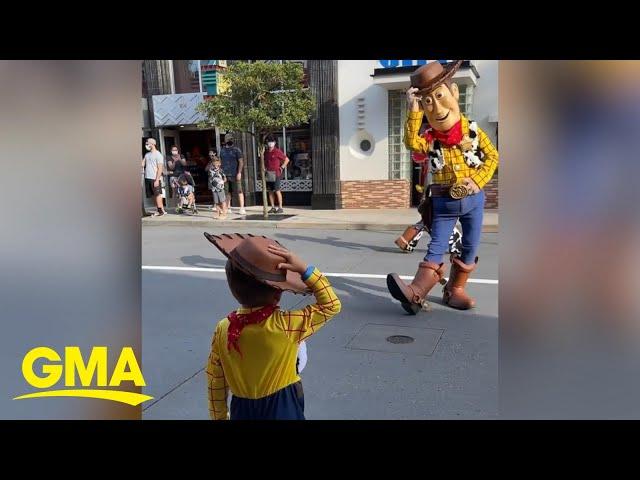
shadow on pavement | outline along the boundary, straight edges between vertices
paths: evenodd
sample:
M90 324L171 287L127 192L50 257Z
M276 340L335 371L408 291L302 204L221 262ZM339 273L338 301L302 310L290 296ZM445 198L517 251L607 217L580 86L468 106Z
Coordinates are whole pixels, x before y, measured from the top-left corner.
M365 308L360 310L364 312L371 311L379 312L384 311L399 313L403 316L414 317L403 310L399 303L394 302L387 288L385 283L381 286L360 282L356 280L348 278L330 278L331 283L335 288L349 293L355 296L365 296L369 297L365 303ZM443 288L437 284L427 297L428 303L437 304L445 306L442 300L441 289ZM368 292L365 290L372 290L380 293L380 295ZM383 279L379 281L385 282ZM456 313L455 309L452 313Z
M392 246L387 247L385 246L377 246L373 245L342 241L337 237L316 238L308 236L293 235L291 234L276 233L275 237L286 240L312 242L333 246L339 248L343 248L355 250L370 250L379 252L394 253L402 254L403 252L396 247ZM392 234L394 239L398 235L394 231ZM393 240L390 240L391 245L393 245Z
M190 255L186 256L180 257L180 261L189 266L206 268L209 267L220 268L224 268L226 264L226 259L216 259L204 257L200 255Z

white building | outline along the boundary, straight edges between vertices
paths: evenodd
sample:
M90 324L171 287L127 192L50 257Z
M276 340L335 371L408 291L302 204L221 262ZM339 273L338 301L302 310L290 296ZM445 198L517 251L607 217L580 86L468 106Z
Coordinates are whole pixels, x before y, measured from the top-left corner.
M340 154L340 175L342 204L344 208L373 207L406 207L409 200L409 192L416 192L411 186L417 181L418 171L402 141L406 112L405 90L410 86L409 76L419 65L429 62L424 60L338 60L338 87ZM453 80L459 85L461 110L468 118L475 119L496 145L498 122L497 110L498 100L498 61L464 61ZM384 198L384 193L390 190L394 193ZM416 203L418 194L414 194L412 204Z

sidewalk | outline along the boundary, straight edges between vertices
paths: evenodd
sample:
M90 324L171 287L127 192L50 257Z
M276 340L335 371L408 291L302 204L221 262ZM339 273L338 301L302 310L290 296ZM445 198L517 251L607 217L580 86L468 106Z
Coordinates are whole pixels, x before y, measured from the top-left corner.
M186 226L240 228L254 227L267 228L302 229L351 230L403 230L409 225L417 222L420 218L416 208L406 209L350 209L328 210L313 210L309 207L286 207L283 215L294 215L280 220L275 220L279 215L270 215L269 220L259 219L245 219L237 214L237 208L232 208L226 220L220 221L213 218L214 213L205 206L199 208L199 215L183 214L179 215L175 214L173 209L168 208L168 214L162 217L146 217L141 219L142 226L160 225L165 226ZM499 215L497 210L485 210L483 225L483 232L498 233L499 221ZM263 211L262 206L246 207L248 217L261 216Z

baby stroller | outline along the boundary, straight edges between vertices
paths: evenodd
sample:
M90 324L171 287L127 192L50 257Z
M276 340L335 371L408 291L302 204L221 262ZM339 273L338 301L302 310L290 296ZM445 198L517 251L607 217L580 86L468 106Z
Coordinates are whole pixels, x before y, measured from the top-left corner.
M178 193L179 197L178 204L176 208L176 213L181 214L188 210L194 215L198 214L197 207L196 208L195 189L191 182L192 182L191 175L183 174L178 179ZM182 182L186 182L184 186Z

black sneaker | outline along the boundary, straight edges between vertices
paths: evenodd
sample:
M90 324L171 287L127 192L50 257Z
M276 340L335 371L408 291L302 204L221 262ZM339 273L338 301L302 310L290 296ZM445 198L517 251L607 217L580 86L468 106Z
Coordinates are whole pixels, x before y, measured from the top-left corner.
M277 208L279 209L275 210L276 215L277 214L281 214L283 213L283 209L281 208Z
M275 207L273 207L267 212L270 213L276 213L277 211Z

